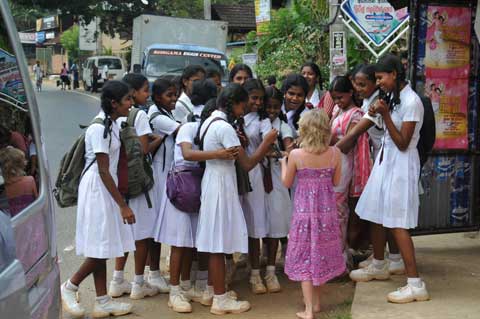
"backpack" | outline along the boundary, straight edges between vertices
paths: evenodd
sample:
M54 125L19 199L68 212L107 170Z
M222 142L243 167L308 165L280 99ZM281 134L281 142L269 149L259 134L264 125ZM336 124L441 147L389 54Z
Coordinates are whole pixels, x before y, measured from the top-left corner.
M127 201L131 198L144 194L150 209L152 206L148 191L154 186L153 171L148 155L144 154L142 145L138 137L134 126L135 120L140 110L137 108L133 108L128 114L127 121L121 123L120 134L121 143L125 150L126 156L128 176L128 183L127 192L122 194L126 197Z
M153 125L152 123L155 118L161 115L166 115L165 112L164 113L162 109L159 110L161 111L152 113L149 120L150 126L153 132ZM165 135L156 150L153 151L151 155L152 159L154 158L160 148L161 148L168 136L169 135ZM166 170L165 169L166 152L166 148L164 144L163 161L163 166L162 171Z
M424 111L423 124L420 130L420 137L418 142L417 147L419 154L421 167L424 165L428 158L428 154L433 148L436 138L436 126L435 117L432 104L430 98L422 96L420 98L424 107Z
M53 193L60 208L75 206L77 204L79 183L81 179L87 170L95 163L96 159L94 159L85 169L85 133L82 133L62 158ZM105 121L100 118L95 118L90 125L95 124L100 124L105 125ZM87 127L81 126L82 129ZM103 138L106 138L105 133Z

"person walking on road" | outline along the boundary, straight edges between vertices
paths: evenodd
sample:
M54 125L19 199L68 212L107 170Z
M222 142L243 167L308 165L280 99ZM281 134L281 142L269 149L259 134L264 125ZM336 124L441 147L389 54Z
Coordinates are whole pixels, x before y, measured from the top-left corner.
M79 88L79 72L77 64L74 62L71 67L70 70L72 72L73 76L73 88L74 90L78 88Z
M92 85L91 90L92 93L97 93L98 80L99 74L98 68L95 63L94 63L92 67L91 78L92 76L91 81Z
M103 84L105 85L107 83L108 79L109 68L107 64L105 64L102 69L101 74L101 76L103 80Z
M67 69L66 63L63 63L63 67L62 67L60 76L61 80L61 90L65 90L67 86L71 89L70 85L69 72L68 67Z
M36 88L39 93L42 89L42 85L43 71L40 64L40 61L37 60L35 65L33 66L33 70L36 84Z

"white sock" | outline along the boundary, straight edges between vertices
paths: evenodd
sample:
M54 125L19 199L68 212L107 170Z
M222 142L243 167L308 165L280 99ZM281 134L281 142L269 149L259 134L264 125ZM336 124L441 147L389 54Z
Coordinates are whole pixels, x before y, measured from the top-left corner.
M73 282L72 284L70 280L71 279L67 280L65 287L70 290L74 291L78 291L78 289L79 287L73 284Z
M144 278L143 274L141 275L135 275L134 278L134 282L139 285L142 286L143 286L144 282Z
M120 284L121 283L124 281L124 272L123 270L121 271L114 270L113 276L113 280L118 283Z
M266 268L266 275L275 275L275 271L276 269L274 265L267 265Z
M160 277L160 271L158 270L150 270L149 273L149 277L153 278L157 278Z
M106 295L102 296L100 296L96 297L96 301L100 304L104 304L110 300L110 296Z
M180 280L180 286L183 290L187 291L187 290L191 289L192 285L191 286L191 281L189 280Z
M150 266L145 266L144 270L144 274L148 276L150 272Z
M207 285L206 289L209 294L212 295L214 294L214 287L207 284Z
M228 297L227 294L228 293L223 293L225 294L218 295L214 295L214 298L216 298L222 301L226 299Z
M400 261L402 257L401 258L401 254L395 254L389 253L388 258L390 260L395 262L399 262Z
M251 272L251 277L255 277L260 276L260 269L252 269Z
M381 269L385 266L386 262L385 260L378 260L374 258L373 257L372 262L373 266L377 269Z
M181 289L179 285L171 285L170 288L170 296L172 296L180 294Z
M196 275L196 279L197 281L200 280L204 280L208 279L208 271L197 271Z
M197 290L201 290L201 291L206 289L207 284L207 280L206 279L202 280L197 279L195 282L195 287Z
M417 288L421 288L422 286L422 282L421 278L407 278L407 284L411 285L412 286Z

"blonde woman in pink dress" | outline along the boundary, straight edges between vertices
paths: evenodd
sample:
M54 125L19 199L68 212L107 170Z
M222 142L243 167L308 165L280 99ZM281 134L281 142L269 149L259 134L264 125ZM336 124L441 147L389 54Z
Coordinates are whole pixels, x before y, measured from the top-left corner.
M345 272L345 264L342 254L342 244L340 228L335 198L334 186L340 182L341 174L341 158L340 151L334 147L329 147L330 135L329 117L324 110L315 109L304 114L299 122L300 148L290 152L289 156L282 159L282 181L285 187L290 188L296 177L297 183L294 199L294 207L289 236L285 266L285 272L292 281L300 281L305 304L305 310L296 314L300 318L309 319L314 317L314 312L320 312L320 286Z

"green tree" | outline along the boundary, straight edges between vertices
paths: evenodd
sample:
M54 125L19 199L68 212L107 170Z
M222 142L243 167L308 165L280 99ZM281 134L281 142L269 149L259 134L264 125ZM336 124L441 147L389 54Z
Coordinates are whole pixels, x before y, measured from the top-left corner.
M328 1L322 0L294 0L290 8L282 8L276 11L272 12L272 18L268 28L267 34L259 36L257 46L259 57L259 63L256 70L259 76L264 77L270 75L274 75L278 78L283 78L289 73L298 71L301 65L306 61L311 61L315 62L322 67L323 79L328 78L329 39L328 26Z
M77 60L80 54L79 43L79 29L78 25L74 25L69 29L64 32L63 33L60 39L60 41L62 45L67 52L70 58L76 60Z

